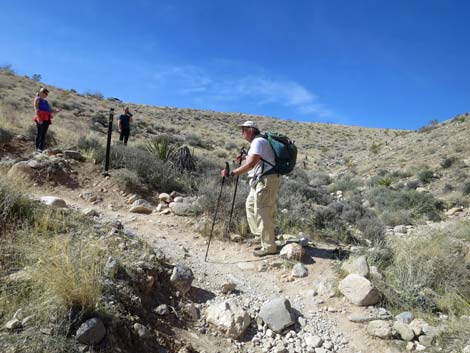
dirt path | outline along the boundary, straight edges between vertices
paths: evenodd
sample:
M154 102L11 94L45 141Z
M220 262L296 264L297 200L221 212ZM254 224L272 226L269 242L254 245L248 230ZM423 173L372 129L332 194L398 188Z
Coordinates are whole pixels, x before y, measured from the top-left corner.
M221 286L229 281L237 284L237 290L235 296L247 306L258 306L271 297L280 295L288 298L294 308L302 314L307 325L316 325L315 321L320 319L325 325L323 336L332 337L340 337L344 344L324 352L334 351L344 353L389 352L385 342L372 339L365 331L365 326L350 322L346 317L351 313L361 312L366 309L352 306L343 298L321 298L313 296L312 283L315 279L335 277L332 249L326 244L319 244L308 251L310 260L305 264L309 272L308 277L295 279L292 283L286 280L289 272L282 268L273 268L271 264L280 262L278 256L260 260L252 255L253 248L245 243L224 242L217 239L212 241L207 262L203 261L208 241L193 231L192 226L195 220L191 218L157 214L143 215L129 213L124 197L112 190L113 186L109 181L93 183L91 177L86 184L90 188L72 190L64 188L42 191L40 195L52 195L63 198L71 207L79 209L93 208L99 212L101 220L109 220L120 219L126 231L134 233L154 247L161 249L171 263L183 263L193 270L195 277L193 284L195 301L201 303L226 297L221 291ZM254 347L250 341L253 335L243 338L241 345L222 336L203 334L195 327L194 330L178 331L180 338L191 342L194 348L201 352L213 353L246 352L262 352L261 347ZM79 194L88 189L104 200L94 206L80 198Z

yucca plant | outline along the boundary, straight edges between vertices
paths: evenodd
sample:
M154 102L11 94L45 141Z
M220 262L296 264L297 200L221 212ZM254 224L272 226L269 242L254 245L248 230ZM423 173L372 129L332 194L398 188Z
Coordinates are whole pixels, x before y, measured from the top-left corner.
M159 159L165 162L171 159L174 155L176 151L175 146L171 144L167 139L154 139L145 144L145 149L150 153L155 156Z

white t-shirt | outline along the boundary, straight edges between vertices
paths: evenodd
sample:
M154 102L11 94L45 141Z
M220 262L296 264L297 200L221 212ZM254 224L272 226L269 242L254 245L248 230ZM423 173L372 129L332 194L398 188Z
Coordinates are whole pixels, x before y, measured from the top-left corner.
M255 165L256 166L247 173L250 178L257 179L261 175L272 169L275 162L275 155L273 150L268 141L264 138L260 137L256 137L251 143L250 148L248 152L248 156L253 155L258 155L264 160L268 162L267 164L261 160Z

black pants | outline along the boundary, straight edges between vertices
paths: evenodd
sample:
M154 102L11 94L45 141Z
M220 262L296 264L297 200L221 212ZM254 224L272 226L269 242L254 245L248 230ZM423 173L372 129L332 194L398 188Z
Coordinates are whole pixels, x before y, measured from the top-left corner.
M36 123L37 127L36 145L36 149L43 150L45 145L47 131L50 124L49 121L43 121L42 124Z
M120 138L119 139L120 141L124 141L124 144L127 145L127 143L130 133L130 128L121 128Z

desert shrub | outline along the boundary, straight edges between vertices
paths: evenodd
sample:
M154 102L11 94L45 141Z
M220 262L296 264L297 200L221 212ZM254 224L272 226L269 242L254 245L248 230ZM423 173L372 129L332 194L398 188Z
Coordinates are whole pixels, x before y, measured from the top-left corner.
M33 74L31 77L31 79L37 82L40 82L42 78L43 77L39 74Z
M406 183L406 189L409 190L414 190L419 187L420 184L418 180L411 180L407 182Z
M37 260L38 265L35 271L35 278L42 280L36 285L43 287L44 294L46 297L58 299L64 306L69 307L76 305L83 310L93 309L101 294L101 281L100 274L105 260L101 250L95 242L74 240L75 239L58 239L48 242L48 246L41 254Z
M378 208L381 212L392 211L409 210L413 217L427 216L436 219L443 207L442 201L437 200L432 194L418 192L414 190L401 190L397 191L388 189L383 187L377 187L369 190L368 197L369 201Z
M419 308L423 310L436 310L457 315L470 313L470 272L465 266L464 256L465 250L461 243L452 238L452 234L445 230L431 230L424 234L397 239L392 239L390 244L393 254L393 262L386 270L386 282L397 292L399 301L403 307L414 308Z
M103 147L97 138L92 137L80 136L77 142L77 147L81 150L85 151L90 150L94 150Z
M0 129L0 144L5 144L9 142L13 139L13 134L8 130L1 128Z
M88 91L84 93L85 96L95 98L99 100L103 100L104 98L104 96L100 91L96 90L97 91Z
M353 192L357 191L357 188L363 185L363 182L359 179L353 177L349 175L345 175L334 181L334 183L329 186L329 191L331 192L335 192L339 190L343 191L353 191Z
M463 183L462 188L462 194L466 196L470 194L470 180L467 180Z
M312 171L307 173L309 180L308 184L313 187L324 186L331 184L332 180L328 174L329 173Z
M370 148L371 153L376 154L378 154L380 151L381 145L377 143L373 142Z
M226 148L224 149L231 150L238 150L239 148L240 147L236 144L232 142L227 142L229 143L226 143L224 147Z
M0 67L0 71L1 71L8 75L15 75L15 72L12 65L10 64L5 64L1 66Z
M446 169L451 167L457 160L458 159L454 156L455 157L446 157L441 160L440 165L443 169Z
M37 208L37 204L20 191L3 180L0 180L0 234L7 228L14 228L22 222L31 223L35 212Z
M439 123L437 120L431 120L428 124L418 129L418 133L423 133L431 131L438 127Z
M92 128L98 125L104 128L108 128L108 118L105 114L100 112L101 113L96 113L91 117L92 127Z
M443 187L442 191L445 193L448 193L453 191L454 190L454 186L453 188L452 184L446 183Z
M210 150L213 149L213 148L209 141L204 140L203 138L198 135L192 133L185 136L185 142L189 145L194 147L198 147Z
M113 172L113 177L121 189L129 193L144 194L148 191L145 185L142 181L138 176L136 172L126 169L119 169Z
M412 215L410 210L402 210L390 211L386 210L381 214L381 218L383 222L385 225L393 227L399 225L405 225L412 224Z
M357 221L358 227L361 231L364 238L370 241L374 244L382 243L384 240L385 230L384 225L381 220L373 216L364 217Z
M432 170L426 169L421 171L420 171L417 176L419 181L424 184L426 184L430 183L434 176L434 172Z
M194 178L190 175L186 173L182 173L175 168L171 163L167 163L155 157L147 151L135 148L123 147L123 154L124 166L128 169L135 171L138 177L153 190L165 191L170 192L174 190L184 192L190 191L196 187Z

